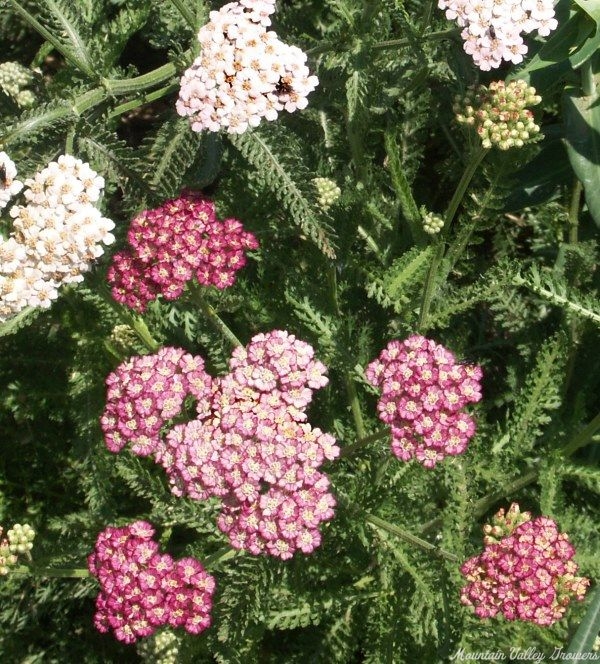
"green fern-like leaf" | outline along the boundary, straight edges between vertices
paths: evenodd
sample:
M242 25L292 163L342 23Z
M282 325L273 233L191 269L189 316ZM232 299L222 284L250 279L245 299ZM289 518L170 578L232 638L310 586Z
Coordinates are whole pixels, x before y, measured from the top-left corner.
M565 365L567 354L566 350L567 344L564 336L560 333L551 339L544 343L537 355L535 368L531 372L523 389L516 397L516 408L509 422L506 434L492 447L492 452L497 453L506 445L521 457L532 449L537 439L542 435L544 427L551 421L551 412L559 408L562 402L561 387L563 370Z
M229 139L251 165L256 169L258 176L266 188L270 189L289 213L292 219L328 258L335 258L335 251L333 240L333 231L327 223L323 214L319 214L312 205L314 195L308 183L309 175L299 156L299 151L296 137L287 130L280 126L260 128L239 135L231 134ZM285 151L278 147L285 146Z

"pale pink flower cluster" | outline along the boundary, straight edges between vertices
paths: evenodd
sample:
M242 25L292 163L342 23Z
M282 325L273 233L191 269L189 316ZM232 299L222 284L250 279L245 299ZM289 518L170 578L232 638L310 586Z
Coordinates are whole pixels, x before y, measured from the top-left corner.
M180 349L163 347L156 354L130 358L106 378L107 392L107 404L100 422L108 450L117 453L129 443L134 453L140 456L147 456L155 453L160 446L161 430L167 421L179 415L183 410L186 397L191 394L197 401L197 408L203 410L212 393L212 378L205 372L202 358L193 356Z
M98 535L94 551L88 558L89 572L99 580L101 590L96 599L95 627L102 633L112 631L117 639L126 643L133 643L140 638L149 636L162 626L181 627L191 634L199 634L211 625L212 598L215 588L215 581L196 558L188 557L175 561L170 555L159 553L159 544L153 538L155 532L150 523L138 521L121 528L108 527Z
M365 373L370 383L382 389L382 395L378 402L379 418L391 427L392 437L392 451L401 460L408 461L415 457L424 467L432 468L447 455L457 455L463 453L475 431L475 423L471 416L461 411L465 406L481 399L481 369L477 366L457 363L453 354L442 346L420 335L414 335L403 341L392 340L376 360L368 366Z
M475 614L481 618L491 618L501 613L509 620L520 620L534 623L540 626L548 626L562 618L572 599L582 600L589 584L589 579L574 576L579 568L573 559L575 551L567 535L559 532L556 522L546 517L538 517L532 520L529 512L520 513L519 506L514 502L507 512L502 508L484 528L484 552L462 564L461 571L470 583L461 590L461 603L474 607Z
M167 201L155 209L143 211L133 219L128 234L129 248L115 254L107 275L115 300L138 311L144 311L148 303L160 295L171 301L180 296L188 282L195 277L202 285L212 285L220 289L227 288L235 282L236 274L246 263L246 251L258 248L258 242L253 234L245 231L241 222L232 218L221 221L217 218L214 203L196 192L184 192L180 197Z
M110 232L114 227L114 222L102 216L96 205L105 181L85 163L69 155L64 155L27 181L23 194L27 204L14 206L9 210L13 221L13 231L8 239L0 238L0 322L28 306L48 308L57 295L61 285L82 282L83 274L104 251L103 244L111 244L115 238Z
M196 399L197 417L186 424L176 424L163 439L159 433L166 420L164 409L159 413L158 393L166 392L170 404L169 417L179 414L185 395L185 379L177 378L177 399L170 398L169 367L160 362L160 376L151 376L152 357L137 358L122 365L108 379L108 402L102 423L108 448L117 452L130 440L136 454L151 454L166 470L174 494L200 500L216 497L222 499L222 510L218 520L219 528L228 535L232 546L256 554L265 553L287 560L297 549L309 554L321 543L319 524L332 518L335 501L329 490L329 480L319 469L325 460L334 460L339 453L334 437L308 424L305 409L311 403L313 391L327 384L326 367L314 357L314 348L286 332L278 330L255 336L247 346L235 348L230 361L230 374L214 379L204 373L199 357L193 371L194 387L188 390ZM143 377L136 368L143 361L149 370ZM163 352L175 357L184 351L163 348ZM177 364L172 362L171 373L179 377ZM157 379L161 383L159 391L154 388Z
M450 20L456 20L459 26L463 28L461 35L464 41L464 50L469 54L480 69L486 71L500 66L504 60L516 64L520 63L528 49L523 40L522 33L528 34L537 30L539 35L548 36L558 25L554 15L553 0L439 0L438 7L446 12L446 17Z
M210 22L200 29L198 37L203 52L182 76L180 93L176 108L180 116L189 116L193 131L218 131L223 128L228 132L241 134L251 127L255 127L264 119L273 121L282 110L290 112L307 107L307 95L318 85L318 78L310 73L306 65L307 56L302 50L279 40L276 33L266 29L270 24L269 15L275 11L274 0L244 0L228 3L219 10L210 13Z

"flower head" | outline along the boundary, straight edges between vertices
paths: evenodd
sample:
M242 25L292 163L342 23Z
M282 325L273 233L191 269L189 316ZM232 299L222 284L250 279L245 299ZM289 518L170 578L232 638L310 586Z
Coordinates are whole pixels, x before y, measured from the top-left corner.
M307 56L300 49L280 41L275 32L266 29L270 24L270 15L275 11L274 0L243 0L239 2L230 2L219 10L210 13L210 21L199 30L198 38L203 52L182 76L180 94L176 107L179 114L190 118L193 131L218 131L223 128L228 132L241 134L251 127L256 127L262 119L275 120L280 111L292 112L306 107L308 94L315 89L318 79L310 74L305 64Z
M186 192L178 198L167 201L157 208L143 211L133 219L128 234L129 248L115 254L107 276L116 300L137 311L144 311L148 303L160 295L171 301L181 295L188 281L195 277L202 285L212 285L222 290L235 282L236 274L246 263L246 251L258 248L255 236L245 230L240 222L232 218L219 221L216 216L214 203L196 193Z
M98 535L93 553L88 558L89 572L99 580L101 590L96 600L95 626L101 633L112 631L117 639L126 643L133 643L143 637L151 636L160 626L182 627L189 633L198 634L211 625L212 596L215 589L215 581L195 558L184 558L176 561L169 554L160 554L158 543L153 539L154 529L148 522L138 521L121 528L108 527Z
M547 517L532 518L529 512L521 513L517 504L513 503L506 513L502 508L484 528L484 552L463 563L461 571L469 582L461 591L461 603L474 607L475 614L481 618L489 618L501 613L509 620L520 620L534 623L541 626L548 626L562 618L568 605L573 599L582 600L589 584L589 579L574 576L579 568L573 560L575 551L566 534L560 533L556 523Z
M383 390L377 406L380 419L392 428L392 451L401 460L408 461L415 458L427 468L432 468L447 455L457 455L463 453L475 431L475 424L471 416L461 411L466 405L479 401L481 397L480 379L482 374L479 367L457 363L452 353L440 345L420 335L414 335L403 341L391 341L378 358L367 367L366 376L370 383Z

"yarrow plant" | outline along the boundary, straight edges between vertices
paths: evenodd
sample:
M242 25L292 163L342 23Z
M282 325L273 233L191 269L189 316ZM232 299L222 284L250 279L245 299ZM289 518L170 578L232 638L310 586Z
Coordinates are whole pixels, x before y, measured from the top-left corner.
M383 391L377 406L380 419L391 427L393 452L400 460L407 461L416 458L425 468L432 468L446 456L463 454L475 431L475 422L469 414L461 412L464 407L481 399L481 369L477 366L457 363L453 354L442 346L420 335L414 335L403 341L391 341L376 360L367 367L365 374L370 383Z
M286 559L298 549L310 554L320 543L319 524L332 518L335 500L328 491L329 481L318 469L324 461L334 459L340 453L333 437L307 424L305 410L311 400L313 391L327 384L324 365L315 359L312 347L284 331L256 335L247 346L235 348L230 361L230 373L221 378L211 379L204 373L202 359L188 356L175 349L162 349L157 356L131 359L108 377L107 407L101 422L110 451L117 452L129 441L135 454L150 455L167 470L174 494L202 501L212 496L221 498L223 506L218 525L235 547L256 554L264 553ZM186 393L186 380L197 401L197 418L186 424L177 424L162 441L159 434L167 418L179 414ZM178 371L176 362L184 363L192 380Z
M8 239L0 238L0 321L4 321L27 306L48 308L58 296L58 290L62 285L81 282L94 261L105 252L102 245L112 244L114 237L110 232L114 227L114 221L104 217L96 205L104 185L104 180L86 163L69 155L63 155L26 181L23 193L25 205L13 205L10 210L13 230ZM11 161L2 161L6 174L5 192L19 191L22 184L12 178L17 174Z
M275 0L243 0L227 4L218 11L210 12L210 22L200 29L198 36L202 52L182 77L177 112L190 118L193 131L218 131L225 128L229 133L244 133L248 128L258 126L263 119L274 121L282 110L291 112L307 107L307 96L318 85L318 78L310 73L306 65L307 56L297 47L288 45L278 39L276 33L267 29L271 22L269 17L275 10Z
M335 182L329 178L317 177L312 180L313 183L317 191L317 202L319 206L323 211L327 211L341 196L341 190Z
M481 139L482 147L486 148L497 147L502 150L519 147L539 139L540 126L535 123L533 113L527 107L539 104L541 100L535 89L522 80L515 80L508 83L501 81L492 82L487 86L481 86L455 104L456 117L458 122L474 127Z
M31 106L35 103L36 97L34 91L28 88L33 84L35 77L32 71L17 62L9 61L0 63L0 90L13 99L18 106L22 108L27 108Z
M589 583L588 579L575 576L579 566L573 561L575 550L566 534L559 532L557 524L547 517L532 518L529 512L520 512L519 504L513 503L507 511L500 509L491 522L484 527L484 551L463 564L461 571L470 583L462 589L461 600L463 604L474 607L475 614L481 618L492 618L501 612L507 620L521 620L548 627L563 617L567 607L573 599L582 601Z
M448 20L455 20L462 29L461 35L464 41L464 51L470 55L477 66L484 71L500 67L503 61L519 64L528 50L521 35L537 31L540 36L547 36L559 25L554 16L554 0L439 0L438 7L444 11Z
M0 526L0 576L5 576L19 563L19 556L25 556L27 560L31 560L31 556L30 552L33 547L33 541L35 537L35 532L32 527L27 524L16 524L6 532L6 538L2 538L2 529Z
M184 290L187 283L195 277L200 284L225 289L235 282L236 274L246 263L246 251L258 248L258 243L254 235L246 231L238 220L230 218L221 221L217 219L214 203L197 193L185 192L180 197L167 201L157 208L143 211L133 219L128 232L129 247L115 254L107 275L113 296L117 301L137 311L144 312L148 303L160 295L169 301L178 298Z
M99 580L101 590L96 599L95 627L102 633L112 631L117 639L126 643L135 643L138 639L151 635L161 626L181 627L190 634L199 634L211 625L212 598L215 588L215 580L195 558L188 557L175 560L168 554L160 553L158 543L153 538L156 530L146 521L137 521L122 528L108 527L98 535L93 553L88 558L89 572Z

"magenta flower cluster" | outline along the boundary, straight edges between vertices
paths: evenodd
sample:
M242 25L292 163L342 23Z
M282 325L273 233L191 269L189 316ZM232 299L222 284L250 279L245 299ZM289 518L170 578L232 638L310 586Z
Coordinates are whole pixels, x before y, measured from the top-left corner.
M474 613L481 618L491 618L502 612L506 619L526 621L541 626L549 626L561 618L572 599L582 600L589 584L589 579L575 576L579 566L573 561L575 551L566 534L560 533L556 523L547 517L538 517L532 520L529 512L520 513L518 504L513 503L506 514L503 508L496 514L492 522L484 527L484 552L462 564L461 571L470 583L461 591L461 603L474 607Z
M447 455L457 455L464 452L475 431L475 423L471 416L461 411L468 404L481 400L481 369L477 366L457 363L453 354L442 346L420 335L414 335L403 341L392 340L378 358L367 367L366 376L370 383L383 390L377 406L380 419L391 427L392 437L392 451L401 460L408 461L415 457L424 467L432 468Z
M170 301L178 298L189 281L195 277L200 284L214 286L220 289L227 288L235 282L236 274L246 263L246 250L257 249L258 243L254 235L244 230L241 222L232 218L221 221L217 219L213 202L194 192L185 192L178 198L167 201L157 208L143 211L133 219L128 234L129 248L115 254L107 275L115 300L137 311L144 311L148 303L161 295Z
M313 391L327 384L326 367L314 357L314 348L286 332L278 330L255 336L247 346L235 348L230 361L230 373L220 378L212 378L204 372L201 358L191 358L178 349L164 349L157 355L129 360L107 378L108 400L102 423L108 448L116 453L129 441L135 454L150 455L167 470L173 494L199 500L217 497L223 502L218 524L234 547L256 554L264 553L288 560L298 549L309 554L321 543L319 524L333 517L334 498L329 491L329 479L319 469L324 461L335 459L339 453L334 437L308 424L305 410L312 399ZM190 392L197 400L197 417L186 424L177 424L161 439L160 432L167 419L179 413L186 395L186 381Z
M108 527L98 535L94 551L88 558L88 566L91 574L99 580L101 590L96 600L95 626L102 633L112 631L117 639L126 643L132 643L155 632L160 626L182 627L191 634L198 634L211 625L212 596L215 589L215 580L195 558L187 557L174 561L170 555L159 553L159 543L153 540L155 530L148 522L138 521L121 528Z

